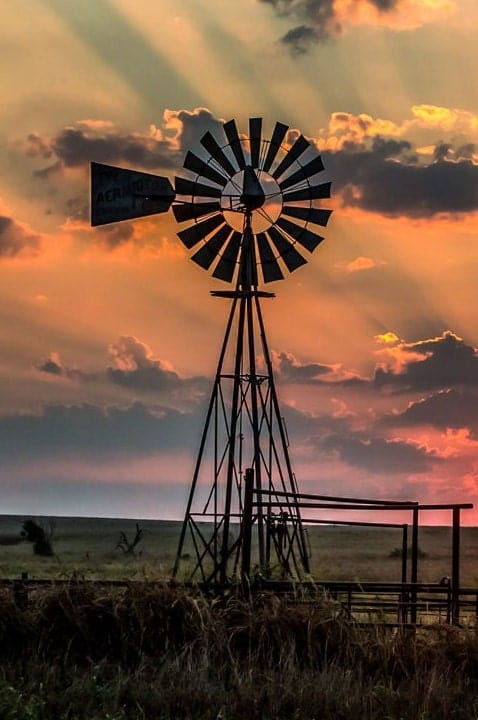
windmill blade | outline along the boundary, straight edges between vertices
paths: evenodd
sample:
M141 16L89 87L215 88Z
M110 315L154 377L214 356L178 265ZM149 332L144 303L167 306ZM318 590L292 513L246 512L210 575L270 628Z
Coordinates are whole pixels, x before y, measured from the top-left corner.
M226 246L225 250L220 259L212 275L217 278L227 282L231 282L235 272L242 239L242 232L234 231Z
M284 261L289 271L292 272L299 267L306 264L306 260L294 247L290 240L288 240L284 234L274 226L271 226L267 232L278 252Z
M279 227L286 232L305 248L312 253L324 238L317 234L300 225L298 225L290 221L285 218L279 217L276 222Z
M203 268L208 269L221 250L225 242L232 233L232 229L228 226L224 225L190 258Z
M224 124L223 128L239 168L240 170L244 169L246 164L238 131L234 120L232 119Z
M267 172L269 171L281 146L289 127L277 121L270 141L267 153L262 169Z
M325 169L321 157L318 155L309 162L294 173L279 183L278 183L281 190L283 190L311 177Z
M188 151L183 166L187 169L223 187L225 186L228 180L221 174L215 170L200 158L190 151Z
M326 226L333 210L308 207L283 205L282 209L282 214L292 217L295 217L312 223L324 227Z
M265 233L259 233L256 237L262 269L263 278L265 283L283 279L284 277L277 260L273 252Z
M210 153L213 158L223 169L227 174L229 178L237 172L221 148L212 134L208 131L201 139L200 142L206 150Z
M310 147L310 144L303 135L300 135L291 147L281 162L272 174L272 175L276 180L295 162L306 149Z
M261 140L262 118L249 118L249 134L251 158L251 166L257 169L259 166Z
M330 191L331 183L329 182L314 186L308 186L298 190L292 190L283 194L283 201L298 201L327 198L330 198Z
M179 238L188 249L190 249L198 242L203 239L216 228L225 222L221 213L217 213L217 214L193 225L177 233Z
M187 220L197 219L205 215L213 212L220 211L221 207L219 200L214 202L204 203L186 203L173 205L173 211L175 218L179 223Z
M222 191L220 188L216 188L180 177L175 177L175 188L176 194L183 195L187 195L195 197L197 196L202 197L213 197L220 198Z

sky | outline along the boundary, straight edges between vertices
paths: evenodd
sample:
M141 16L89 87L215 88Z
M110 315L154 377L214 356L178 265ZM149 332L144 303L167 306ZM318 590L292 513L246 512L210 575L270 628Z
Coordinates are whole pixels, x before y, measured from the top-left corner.
M301 491L437 503L478 502L478 86L478 6L475 0L236 0L5 0L0 5L2 111L0 115L0 513L15 514L182 518L227 317L228 305L209 294L226 286L190 261L172 212L94 229L89 222L89 163L95 161L174 178L205 132L221 133L221 123L234 118L241 132L247 132L249 117L263 117L264 137L269 137L277 120L290 126L289 142L301 131L321 155L332 185L331 214L324 241L296 272L266 288L277 295L262 305L278 392L289 435L291 460ZM463 513L464 524L478 524L478 508ZM424 519L448 524L449 512Z

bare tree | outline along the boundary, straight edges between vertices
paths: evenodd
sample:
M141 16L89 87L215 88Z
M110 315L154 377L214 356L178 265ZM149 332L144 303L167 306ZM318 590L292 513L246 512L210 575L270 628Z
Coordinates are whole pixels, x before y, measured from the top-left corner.
M140 528L139 523L136 523L136 532L133 540L130 542L125 532L120 532L120 537L115 549L120 549L124 555L135 556L135 548L141 540L143 536L144 530Z

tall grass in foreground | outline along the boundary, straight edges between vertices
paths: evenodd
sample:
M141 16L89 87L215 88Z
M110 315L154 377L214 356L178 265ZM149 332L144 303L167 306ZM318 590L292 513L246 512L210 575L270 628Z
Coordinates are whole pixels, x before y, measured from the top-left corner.
M124 590L106 590L81 584L32 592L27 608L16 607L10 593L0 594L0 716L3 720L83 718L90 720L156 719L227 720L350 720L468 720L478 717L478 642L475 636L445 626L424 633L394 632L384 627L361 628L347 621L339 607L318 593L311 603L298 597L295 603L266 593L248 600L232 595L210 599L192 590L144 583Z

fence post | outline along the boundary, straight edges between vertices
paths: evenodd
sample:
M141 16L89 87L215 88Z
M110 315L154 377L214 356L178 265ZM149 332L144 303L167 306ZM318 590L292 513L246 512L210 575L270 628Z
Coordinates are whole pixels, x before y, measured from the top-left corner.
M459 593L460 585L460 507L453 507L452 514L452 558L451 581L451 617L453 625L459 625L460 603Z
M248 588L250 581L251 553L252 527L252 523L254 472L253 468L247 468L245 472L244 489L243 512L242 539L242 555L241 578L243 585ZM261 497L258 501L262 501Z
M416 586L418 579L418 520L419 514L418 507L414 507L412 512L413 518L412 532L411 563L411 584ZM417 618L417 596L416 587L412 587L411 598L411 622L416 624Z

